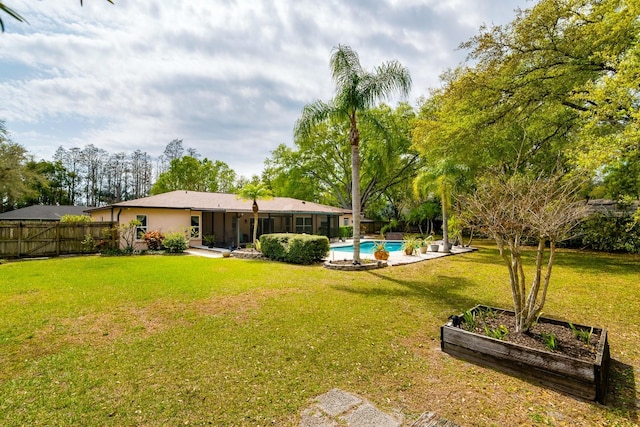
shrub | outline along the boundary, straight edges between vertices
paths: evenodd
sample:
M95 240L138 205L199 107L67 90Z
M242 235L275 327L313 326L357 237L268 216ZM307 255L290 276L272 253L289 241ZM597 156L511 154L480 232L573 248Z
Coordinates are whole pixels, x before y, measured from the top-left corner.
M580 231L583 247L599 251L612 252L619 252L640 253L640 224L633 220L631 215L620 216L596 214L591 216L581 224Z
M267 257L274 260L297 264L310 264L322 260L327 254L329 250L329 239L325 236L316 236L296 234L279 234L264 234L260 237L262 253Z
M170 253L181 253L188 248L188 241L184 234L179 232L175 232L173 233L168 233L165 237L163 243L164 248Z
M94 250L95 250L95 241L93 237L90 233L86 233L84 238L81 242L83 250L83 252L90 252Z
M339 237L344 238L349 238L353 236L353 227L351 226L343 226L339 227Z
M92 221L91 217L90 217L86 215L73 215L67 214L60 217L60 222L63 223L71 223L76 224L91 223Z
M146 243L149 250L158 250L161 248L163 241L166 237L160 231L156 230L157 231L150 231L144 234L144 239Z

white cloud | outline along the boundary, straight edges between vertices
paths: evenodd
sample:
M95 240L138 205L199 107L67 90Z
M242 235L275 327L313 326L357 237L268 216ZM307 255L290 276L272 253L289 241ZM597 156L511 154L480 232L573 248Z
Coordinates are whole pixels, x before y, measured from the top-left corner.
M352 46L360 54L363 65L368 69L386 60L397 59L411 70L414 86L410 101L427 94L429 88L437 86L439 74L461 61L465 55L454 48L474 34L481 22L502 24L511 21L514 7L531 5L523 1L470 0L422 0L377 2L328 0L324 2L275 0L271 1L211 1L179 0L115 1L115 6L100 0L85 1L81 8L76 0L39 1L13 0L10 5L29 20L29 25L4 18L7 30L0 38L0 87L0 119L4 119L15 140L39 157L51 158L57 146L83 146L90 143L113 152L141 149L156 157L173 138L182 138L186 147L194 147L207 158L223 160L241 174L260 173L263 161L279 143L291 143L293 125L304 104L319 99L328 100L334 92L327 65L332 48L341 43Z

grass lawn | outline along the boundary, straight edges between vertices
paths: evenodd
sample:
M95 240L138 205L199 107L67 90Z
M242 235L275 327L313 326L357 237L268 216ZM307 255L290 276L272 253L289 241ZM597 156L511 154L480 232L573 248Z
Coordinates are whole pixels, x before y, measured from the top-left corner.
M534 384L452 358L439 350L439 328L451 314L459 313L478 303L511 308L507 272L492 245L482 245L478 252L370 272L337 272L317 266L295 266L271 262L179 256L107 257L92 256L0 264L0 425L145 425L298 426L301 412L316 396L336 387L368 398L383 410L399 410L409 420L428 410L465 426L568 425L634 425L638 424L640 372L640 257L563 251L556 260L545 315L609 329L613 363L608 405L581 401Z

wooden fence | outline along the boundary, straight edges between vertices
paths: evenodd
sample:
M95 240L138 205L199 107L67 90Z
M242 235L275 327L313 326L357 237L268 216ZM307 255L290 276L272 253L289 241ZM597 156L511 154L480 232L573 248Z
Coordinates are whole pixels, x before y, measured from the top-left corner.
M105 245L113 246L114 242L117 242L117 232L113 230L115 223L111 222L96 222L80 224L49 222L0 221L0 258L9 258L55 256L72 254L96 252L97 250L91 242L97 243L103 241Z

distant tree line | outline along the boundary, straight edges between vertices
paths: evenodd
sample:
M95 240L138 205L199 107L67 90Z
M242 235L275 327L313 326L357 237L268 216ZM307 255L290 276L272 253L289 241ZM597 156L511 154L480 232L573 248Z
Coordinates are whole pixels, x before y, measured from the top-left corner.
M55 205L100 206L180 189L197 191L234 192L242 182L225 162L202 159L195 149L189 148L185 150L181 139L175 139L167 145L163 154L156 158L139 149L129 153L123 152L111 153L92 144L82 147L58 148L51 160L34 160L25 148L11 139L3 121L0 121L0 212L7 211L36 204Z

